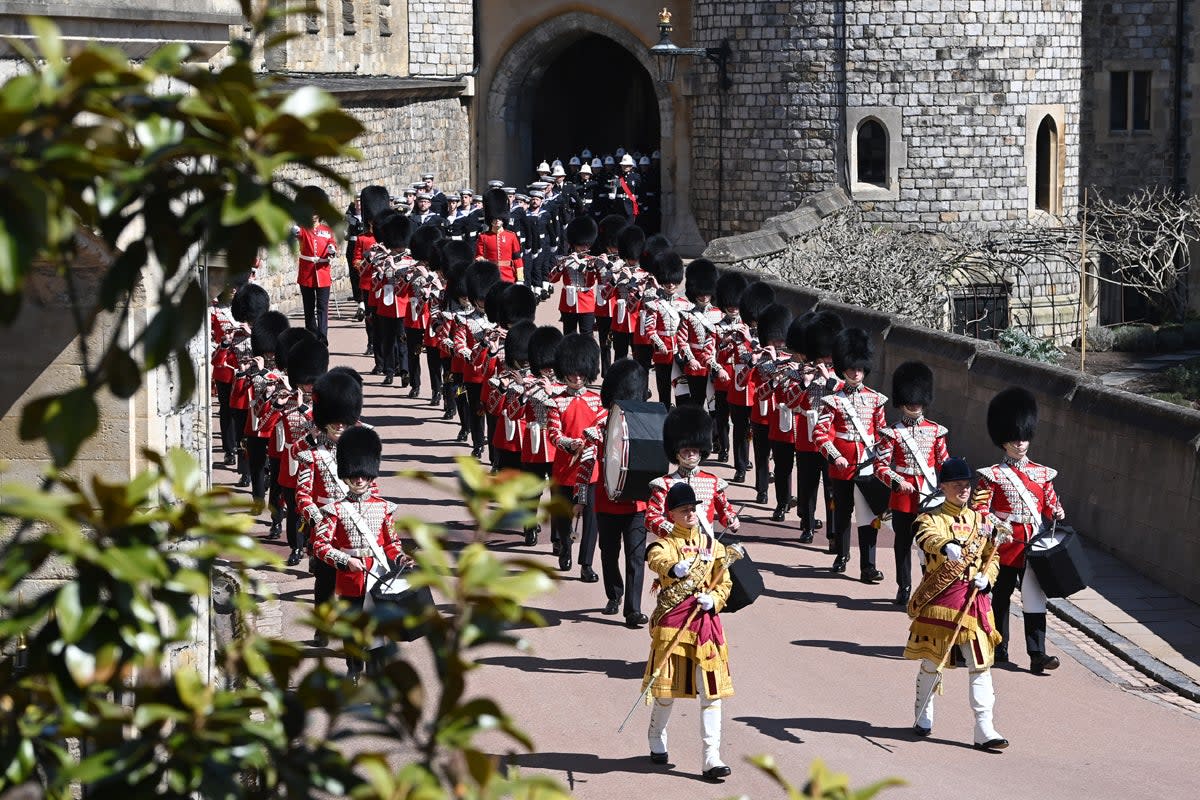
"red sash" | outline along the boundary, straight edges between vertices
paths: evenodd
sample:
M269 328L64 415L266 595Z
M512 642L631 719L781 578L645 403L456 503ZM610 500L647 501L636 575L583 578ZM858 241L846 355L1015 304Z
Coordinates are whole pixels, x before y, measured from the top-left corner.
M618 179L622 188L629 199L632 205L633 214L635 218L639 215L639 207L636 196L631 190L623 177L619 177Z

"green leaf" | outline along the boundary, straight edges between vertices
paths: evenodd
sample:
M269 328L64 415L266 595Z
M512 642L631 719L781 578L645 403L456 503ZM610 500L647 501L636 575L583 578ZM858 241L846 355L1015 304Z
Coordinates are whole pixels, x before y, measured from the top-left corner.
M289 93L278 109L279 113L301 118L338 109L338 104L331 94L309 84Z
M55 467L64 468L73 461L80 448L98 429L99 415L94 396L86 387L79 387L64 394L40 397L27 404L23 410L19 430L22 440L31 441L41 438L45 439Z
M106 377L109 388L116 397L123 399L128 399L136 393L141 385L141 373L137 364L127 351L117 346L110 351L106 360Z

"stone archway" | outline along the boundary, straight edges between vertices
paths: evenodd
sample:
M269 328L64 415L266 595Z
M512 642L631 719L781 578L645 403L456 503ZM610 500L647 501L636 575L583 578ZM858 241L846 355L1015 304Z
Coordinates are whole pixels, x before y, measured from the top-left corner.
M501 59L486 93L479 138L480 184L494 175L513 180L531 173L534 162L533 143L534 96L547 70L571 45L589 37L600 36L618 44L652 77L656 72L646 44L630 31L614 21L587 12L569 12L547 20L520 38ZM690 148L685 137L676 137L679 119L676 97L669 88L652 80L657 103L662 161L662 206L664 231L685 254L700 253L703 243L687 202L679 202L679 198L687 198L690 185Z

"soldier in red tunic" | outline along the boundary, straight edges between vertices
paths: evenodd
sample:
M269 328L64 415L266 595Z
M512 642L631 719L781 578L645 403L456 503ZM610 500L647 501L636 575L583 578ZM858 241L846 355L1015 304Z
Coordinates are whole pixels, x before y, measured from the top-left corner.
M327 341L328 317L328 305L331 280L330 260L337 252L333 231L314 213L310 226L305 228L295 227L293 231L299 242L297 282L300 288L304 309L305 327ZM328 197L319 187L309 186L302 190L312 197L328 202Z
M248 469L241 445L245 418L245 408L236 408L233 402L233 388L237 375L249 367L253 358L250 339L251 325L269 309L270 303L267 291L257 284L247 283L238 289L230 303L230 314L235 324L226 328L213 357L213 372L219 404L219 418L225 465L232 465L237 461L239 474L248 478Z
M714 329L716 366L713 373L714 411L713 415L715 431L714 446L718 453L716 460L723 463L729 461L730 449L730 404L728 394L734 372L732 343L742 339L743 324L740 317L739 302L749 283L743 274L735 272L726 272L718 278L716 286L715 306L722 313ZM748 467L748 449L743 453L735 446L735 470L740 469L744 473ZM739 452L744 457L738 462Z
M1051 519L1062 520L1066 516L1052 483L1058 471L1031 461L1028 456L1029 445L1036 431L1038 419L1037 403L1032 394L1023 388L1011 387L997 394L989 405L987 417L988 432L992 440L1005 453L999 463L979 470L981 489L986 489L986 506L999 519L1007 522L1013 530L1013 540L999 548L1000 568L993 595L997 628L1003 638L997 649L996 662L1008 662L1009 612L1012 591L1020 585L1026 646L1032 673L1040 675L1059 666L1059 658L1046 654L1046 596L1032 570L1026 569L1026 550L1028 544Z
M678 334L677 353L689 390L686 401L680 401L707 408L707 402L710 386L710 377L719 367L717 360L717 325L724 314L712 302L718 282L718 271L711 261L701 258L691 262L686 266L685 293L689 306L682 313Z
M612 301L611 324L614 360L628 356L631 351L634 333L638 323L641 292L647 276L639 264L645 243L645 234L639 227L628 225L616 234L617 251L621 263L613 265L611 293ZM649 368L649 358L641 362L644 368Z
M274 394L285 382L285 374L274 365L279 336L290 327L287 318L279 311L268 311L255 322L251 334L251 348L255 361L246 372L247 384L246 396L247 414L244 436L248 457L251 494L257 508L261 510L266 505L269 429L267 415L271 412L270 402Z
M555 372L564 385L549 407L547 437L555 451L552 472L555 493L569 503L575 495L578 465L585 446L584 432L595 425L602 408L600 395L587 387L599 374L599 348L590 335L577 333L564 337L556 349ZM586 501L578 508L582 531L578 559L581 570L581 580L589 583L599 580L592 566L597 539L593 473L582 487ZM560 568L569 570L572 518L557 516L551 522L552 537L560 544Z
M878 583L885 576L876 567L877 516L886 510L888 490L874 478L874 462L879 431L887 424L883 410L888 398L863 383L871 368L873 352L869 336L863 329L851 328L839 333L834 343L832 364L845 383L838 391L823 398L822 413L818 423L816 437L820 450L831 463L829 474L831 479L834 508L833 538L838 542L838 554L833 565L833 572L844 572L850 557L850 523L852 513L857 518L860 555L860 578L865 583Z
M498 355L503 365L489 379L489 391L487 397L488 413L494 416L497 421L492 440L496 457L495 466L500 469L520 469L522 443L525 433L525 421L523 415L515 405L510 405L509 398L520 392L529 373L529 344L536 327L531 320L522 320L513 325L508 331Z
M481 458L486 444L484 412L481 399L482 387L484 379L483 362L475 359L477 346L484 342L485 334L494 326L486 317L485 303L488 293L501 279L500 270L493 262L478 261L468 267L463 279L463 286L474 308L462 315L454 329L453 352L461 367L461 377L466 396L467 414L465 425L470 434L472 445L472 455L476 458Z
M598 259L588 253L598 237L598 227L591 217L583 216L573 219L566 227L566 238L572 252L557 260L547 276L550 283L562 282L559 306L564 334L568 335L578 332L591 336L595 328L596 288L602 265Z
M757 332L761 350L756 358L752 374L752 382L755 388L751 417L755 459L755 484L760 494L765 493L771 472L770 462L773 457L775 464L776 509L772 516L773 521L783 521L791 499L790 486L794 456L794 427L791 409L779 403L776 394L781 374L787 371L792 358L785 348L787 336L792 320L792 313L786 306L776 303L765 308L758 319Z
M491 188L484 195L484 211L489 229L480 233L477 239L475 252L476 258L492 261L500 267L501 280L511 283L524 281L524 270L521 243L515 233L505 229L505 222L510 216L510 205L506 194L503 189Z
M751 408L755 403L754 385L752 376L759 340L757 334L758 317L774 300L775 294L772 287L761 281L749 286L741 295L738 302L740 325L734 327L722 347L727 354L721 359L732 365L728 383L727 396L732 422L734 469L733 483L745 481L746 472L750 465ZM761 483L756 479L756 502L767 503L767 481L764 463Z
M676 469L650 483L651 495L646 508L646 527L648 533L660 537L670 536L674 526L666 506L667 495L673 485L681 482L690 485L695 493L700 527L711 535L714 522L720 522L728 531L737 532L740 522L726 496L727 485L724 480L700 468L701 459L710 452L712 437L712 421L707 412L694 406L683 406L672 409L664 422L663 435L664 448L669 461L678 465Z
M658 290L643 293L642 310L645 337L651 348L651 357L659 401L669 408L674 404L674 378L679 342L678 336L683 312L692 305L684 297L677 297L675 293L684 278L684 267L681 257L673 251L665 251L656 255L652 262L654 275L658 284Z
M947 429L923 416L933 401L933 374L928 366L920 362L904 362L893 373L893 405L901 410L902 418L880 430L880 445L875 465L875 476L891 489L888 507L892 512L897 587L896 605L907 605L911 590L911 561L912 545L915 534L913 523L917 515L929 509L925 502L935 495L937 487L937 475L949 455L947 445Z
M422 357L425 334L429 324L433 296L440 291L441 287L439 280L431 264L434 252L445 237L443 229L436 225L425 225L414 231L409 243L410 253L414 261L404 273L408 306L404 319L405 337L405 347L410 388L408 398L419 398L422 382Z
M532 335L529 344L529 374L518 389L511 391L507 401L509 415L524 418L525 430L521 448L521 469L545 479L550 477L556 451L548 439L549 416L556 397L564 388L555 375L556 350L563 337L561 331L553 326L539 326ZM560 558L560 566L564 571L570 568L571 551L569 543L564 547L552 536L552 554ZM539 528L526 531L526 544L536 544Z
M287 540L290 547L289 566L299 564L301 549L299 538L299 520L295 495L298 466L293 457L294 443L311 431L311 411L309 403L313 383L328 370L329 355L327 346L305 329L289 329L280 340L293 331L301 330L306 338L287 349L286 364L288 387L277 394L274 403L277 413L273 422L269 451L272 461L273 493L277 499L272 502L274 518L286 523Z

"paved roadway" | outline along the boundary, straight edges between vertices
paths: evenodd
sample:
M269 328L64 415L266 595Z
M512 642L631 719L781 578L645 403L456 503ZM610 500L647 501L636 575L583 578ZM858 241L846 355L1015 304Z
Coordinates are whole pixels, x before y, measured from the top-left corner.
M916 663L902 659L908 617L891 603L894 585L866 586L850 576L831 574L820 534L815 545L799 545L793 517L785 525L769 522L770 508L754 506L752 489L736 485L730 494L735 504L745 503L743 534L766 579L766 594L750 609L724 617L737 696L725 701L723 755L735 774L721 787L700 780L698 705L680 700L671 726L670 769L649 764L645 732L649 709L641 708L623 735L616 729L637 697L649 642L645 630L633 631L599 612L605 601L601 585L581 583L576 566L550 595L534 602L549 622L546 628L525 631L528 650L496 650L484 656L470 684L476 694L496 696L534 738L537 752L512 755L512 763L556 776L580 797L785 797L767 778L743 760L752 754L774 753L785 774L801 785L813 758L851 774L856 787L893 775L910 784L884 793L885 798L975 797L1040 798L1196 797L1196 743L1200 741L1200 706L1173 695L1156 694L1157 687L1052 617L1050 639L1064 663L1058 671L1039 678L1027 672L1019 643L1017 666L995 670L997 727L1013 744L1004 753L983 753L971 749L972 723L963 671L949 671L932 738L917 741L910 735ZM409 401L406 388L378 386L380 378L368 376L365 418L379 429L385 448L385 470L418 467L448 477L468 447L454 443L457 423L443 423L427 397ZM408 513L452 524L451 535L461 535L462 512L449 498L430 498L424 488L390 476L381 481L384 493ZM309 638L295 622L311 600L311 580L302 567L268 575L283 599L283 634ZM334 319L330 333L333 363L369 370L359 325ZM500 533L489 538L496 550L550 559L548 537L531 549L518 536ZM881 539L881 567L891 581L890 539ZM216 482L232 483L231 473L217 466ZM414 657L424 675L430 674L424 652ZM500 740L487 743L502 754L509 746Z

